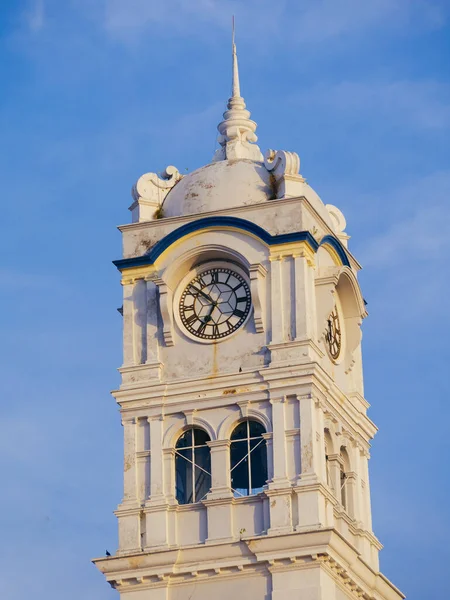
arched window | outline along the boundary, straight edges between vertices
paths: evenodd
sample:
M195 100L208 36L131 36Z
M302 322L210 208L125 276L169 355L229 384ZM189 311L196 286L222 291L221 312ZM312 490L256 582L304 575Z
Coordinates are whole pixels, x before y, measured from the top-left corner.
M183 433L176 443L175 469L176 471L176 498L180 504L188 504L198 502L204 499L211 487L210 449L205 443L211 439L206 432L198 428L192 427Z
M235 497L246 496L261 493L267 480L267 452L266 441L262 435L265 431L264 427L257 421L250 420L246 420L237 425L231 436L231 445L230 449L231 461L231 484Z
M347 510L348 508L348 500L347 493L348 495L347 484L347 474L350 470L349 458L346 450L343 446L341 449L340 482L340 501L344 509Z
M331 474L329 456L332 451L332 445L331 436L329 430L325 429L324 433L325 449L325 455L326 477L326 481L328 486L332 489L334 489Z

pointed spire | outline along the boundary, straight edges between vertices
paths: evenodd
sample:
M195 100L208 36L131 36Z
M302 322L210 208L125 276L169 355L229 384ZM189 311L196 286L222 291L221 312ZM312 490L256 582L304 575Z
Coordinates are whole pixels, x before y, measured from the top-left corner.
M259 148L256 144L257 138L255 133L257 124L250 119L250 113L246 108L245 102L240 93L240 88L237 53L236 50L234 17L233 15L232 26L232 85L231 96L228 101L226 110L223 115L224 119L218 126L219 135L217 140L222 147L215 152L213 162L232 159L248 159L256 161L263 161L263 157Z
M240 97L240 89L239 76L237 54L236 50L235 37L235 20L233 15L232 20L232 97L235 98Z

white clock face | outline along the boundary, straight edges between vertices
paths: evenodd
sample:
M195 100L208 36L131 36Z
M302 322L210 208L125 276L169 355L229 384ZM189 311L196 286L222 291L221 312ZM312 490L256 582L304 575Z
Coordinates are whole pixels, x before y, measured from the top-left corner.
M190 334L204 341L221 339L235 332L246 320L249 314L251 306L251 296L249 286L245 278L234 269L225 267L213 267L203 271L191 279L181 294L179 305L179 312L182 324Z

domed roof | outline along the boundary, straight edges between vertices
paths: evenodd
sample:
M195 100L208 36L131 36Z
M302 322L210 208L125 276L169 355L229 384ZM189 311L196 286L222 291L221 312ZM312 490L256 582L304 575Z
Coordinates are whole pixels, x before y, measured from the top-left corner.
M232 93L218 128L219 134L218 138L219 146L214 155L211 163L183 177L174 166L169 166L162 174L148 173L140 177L133 189L133 203L130 208L133 215L133 222L150 220L155 218L176 217L221 211L226 209L259 204L278 199L305 197L327 225L333 229L341 219L335 215L333 219L321 199L300 174L300 157L294 152L269 150L263 155L257 143L256 124L252 119L240 91L237 56L233 38L232 59Z
M235 207L261 203L276 197L271 181L271 175L262 162L245 159L233 159L214 162L196 170L178 181L165 198L163 209L164 217L189 215Z

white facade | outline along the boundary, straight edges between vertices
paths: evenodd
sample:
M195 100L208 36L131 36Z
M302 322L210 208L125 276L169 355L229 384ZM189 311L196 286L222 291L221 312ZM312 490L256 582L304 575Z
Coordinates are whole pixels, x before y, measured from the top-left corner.
M226 600L232 597L259 600L342 600L348 598L398 600L404 596L379 572L378 554L381 546L372 531L368 466L370 441L377 430L368 417L363 387L360 325L367 312L356 277L360 266L348 250L344 216L335 206L325 205L299 174L300 161L296 153L267 151L264 159L256 143L255 126L240 95L235 48L233 52L233 92L219 130L220 147L211 164L183 177L171 166L161 178L151 172L140 178L133 191L132 224L123 226L123 259L116 263L122 273L124 325L122 383L114 395L121 408L124 434L124 497L118 508L119 547L115 555L93 561L124 600ZM221 282L217 296L205 272L209 269L224 281L229 270L243 278L241 293L248 289L250 311L244 315L245 301ZM237 425L253 423L257 435L245 444L253 449L240 461L236 459L245 441L236 437ZM201 461L179 441L188 439L193 428L202 431ZM189 285L199 274L206 280L205 287ZM195 298L184 313L180 307L184 298ZM196 330L210 332L213 339L199 338ZM196 322L191 314L201 308ZM222 307L232 305L228 314Z

